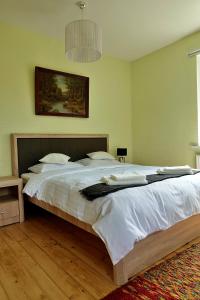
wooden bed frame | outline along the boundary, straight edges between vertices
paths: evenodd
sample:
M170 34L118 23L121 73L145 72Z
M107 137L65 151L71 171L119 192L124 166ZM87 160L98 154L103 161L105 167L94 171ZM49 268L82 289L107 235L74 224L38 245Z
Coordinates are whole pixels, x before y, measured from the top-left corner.
M133 250L128 253L120 262L113 266L113 275L114 281L117 285L121 285L127 282L129 278L135 275L177 249L196 238L200 236L200 214L198 214L178 223L166 230L157 232L136 243ZM37 134L12 134L11 139L12 159L13 175L19 176L19 164L18 159L19 155L18 150L18 139L53 139L84 138L105 138L108 146L108 135L81 135ZM34 204L56 215L82 229L94 235L96 235L92 228L92 226L79 220L63 211L43 201L29 197L28 200Z

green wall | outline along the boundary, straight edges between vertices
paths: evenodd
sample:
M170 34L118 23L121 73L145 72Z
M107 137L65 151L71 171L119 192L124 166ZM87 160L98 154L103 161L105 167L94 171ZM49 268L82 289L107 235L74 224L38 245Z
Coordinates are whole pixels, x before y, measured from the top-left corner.
M196 33L171 45L149 55L132 63L132 85L133 107L133 156L134 162L145 164L160 165L178 165L187 164L194 165L195 159L195 154L191 149L190 143L197 143L197 98L196 75L196 57L190 58L187 55L188 51L192 49L200 48L200 33Z
M123 146L128 147L129 157L131 161L132 147L132 130L131 118L132 114L131 91L131 66L128 62L110 57L103 57L100 61L90 64L86 64L70 63L66 58L64 52L64 43L51 38L33 33L2 23L0 23L1 48L0 53L0 146L0 175L11 175L10 142L9 137L11 133L108 133L110 136L110 150L114 154L117 146ZM39 66L86 76L90 76L90 118L86 119L66 117L36 116L34 112L34 66Z
M90 64L81 64L68 62L64 53L64 43L51 38L8 25L0 22L1 47L0 64L1 68L0 77L0 175L11 175L10 142L9 135L14 132L33 133L108 133L110 137L110 151L114 154L117 146L128 146L128 161L132 160L137 163L157 165L170 165L187 164L194 165L195 159L195 153L191 150L190 143L197 143L197 113L196 58L188 58L187 54L190 49L200 48L200 33L194 34L132 63L110 57L104 56L100 61ZM36 116L34 112L34 69L35 65L90 77L90 119L63 117Z

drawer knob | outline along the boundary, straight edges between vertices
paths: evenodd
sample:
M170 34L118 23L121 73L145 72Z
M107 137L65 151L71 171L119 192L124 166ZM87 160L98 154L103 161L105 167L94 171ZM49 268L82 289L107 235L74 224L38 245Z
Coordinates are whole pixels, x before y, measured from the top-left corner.
M0 214L5 214L7 212L4 210L0 210Z

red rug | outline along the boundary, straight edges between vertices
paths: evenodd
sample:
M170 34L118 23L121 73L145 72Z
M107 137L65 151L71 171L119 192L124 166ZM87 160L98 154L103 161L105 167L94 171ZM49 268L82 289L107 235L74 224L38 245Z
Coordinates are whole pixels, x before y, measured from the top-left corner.
M153 268L146 272L141 276L139 276L132 280L122 287L116 290L104 298L104 300L135 300L133 299L143 300L200 300L200 243L198 243L193 245L189 248Z

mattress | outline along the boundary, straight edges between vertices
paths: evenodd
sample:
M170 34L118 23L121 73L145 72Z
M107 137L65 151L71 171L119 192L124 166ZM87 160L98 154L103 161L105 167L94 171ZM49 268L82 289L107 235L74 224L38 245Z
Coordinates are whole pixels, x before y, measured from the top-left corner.
M51 171L33 176L29 179L24 189L24 193L57 207L80 220L92 225L93 229L104 242L110 255L113 264L117 263L133 249L135 243L143 239L154 232L167 229L178 222L196 214L200 214L200 173L181 177L168 179L162 182L156 182L148 186L129 188L98 198L92 202L89 201L82 196L79 191L86 187L100 182L101 177L113 174L124 174L134 172L141 174L155 174L158 167L144 166L127 164L113 166L76 168L75 170L69 170Z

